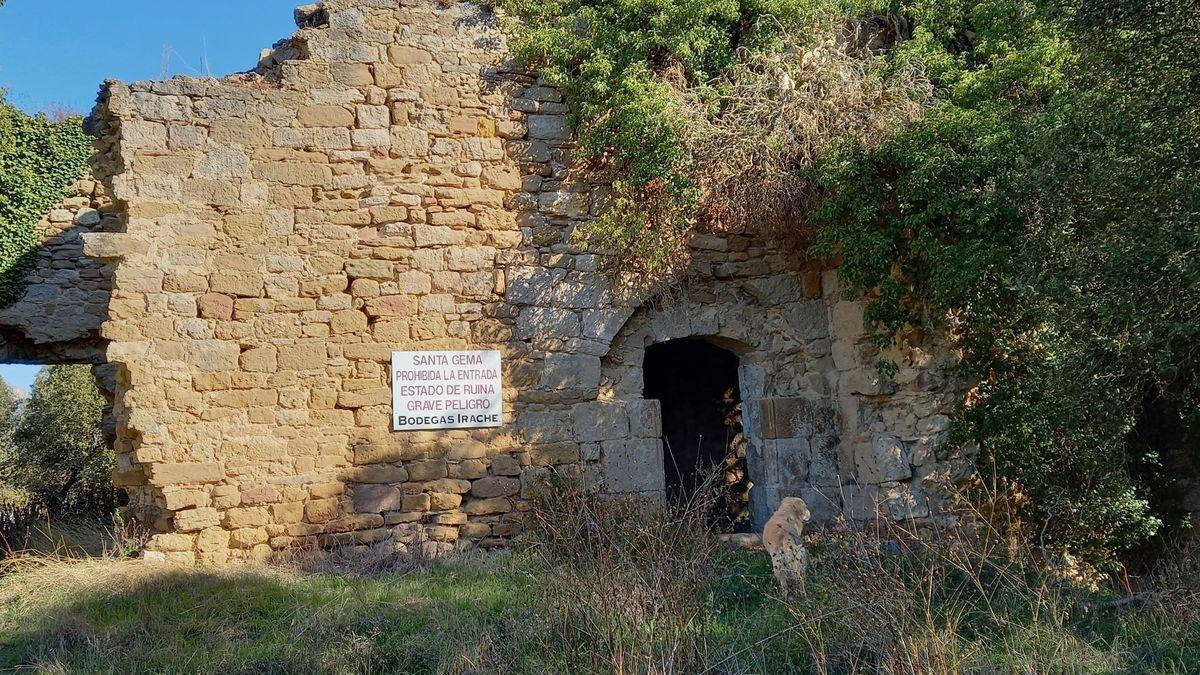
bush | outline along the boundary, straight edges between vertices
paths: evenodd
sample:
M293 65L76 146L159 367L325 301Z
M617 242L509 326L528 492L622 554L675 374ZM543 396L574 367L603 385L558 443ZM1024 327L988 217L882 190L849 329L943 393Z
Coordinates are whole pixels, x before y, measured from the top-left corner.
M531 505L530 534L522 546L544 573L540 604L556 649L564 661L556 668L568 672L698 672L727 654L718 646L714 585L730 565L731 555L708 522L716 502L705 493L692 502L654 505L644 499L605 496L573 479L555 478L535 496Z
M9 445L18 412L18 401L16 392L0 377L0 455Z
M1121 583L1109 586L1070 560L1046 560L1031 543L1038 535L1025 531L1008 496L984 503L985 510L964 512L974 527L934 532L904 528L857 530L812 538L810 594L787 605L796 622L794 634L810 651L814 672L953 673L1027 672L1031 673L1190 672L1200 665L1200 580L1195 573L1195 548L1176 551L1172 559L1193 572L1179 575L1180 565L1164 562L1158 575L1138 581L1137 593Z

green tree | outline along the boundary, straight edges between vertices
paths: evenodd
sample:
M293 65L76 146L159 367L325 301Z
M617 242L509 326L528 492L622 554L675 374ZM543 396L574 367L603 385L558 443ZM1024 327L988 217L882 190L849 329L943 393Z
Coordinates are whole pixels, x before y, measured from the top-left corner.
M29 401L24 405L12 437L12 449L0 469L5 482L28 493L31 499L51 514L78 513L101 514L111 512L115 502L115 491L112 484L114 457L102 431L102 419L105 403L89 366L47 366L37 377Z
M954 314L964 349L964 372L979 382L978 397L962 411L956 433L959 442L978 444L984 461L1020 487L1051 540L1099 560L1141 542L1180 516L1162 496L1181 467L1196 465L1194 438L1200 323L1200 120L1194 101L1200 78L1194 39L1200 28L1194 9L1181 0L1064 0L1060 1L960 0L917 15L918 30L895 56L926 63L942 101L929 115L872 152L846 147L823 158L815 173L823 194L812 216L822 227L818 253L843 255L842 276L855 290L873 299L869 314L878 324L882 343L907 326L929 324ZM1169 416L1174 438L1138 429L1144 419ZM1165 458L1169 445L1193 456Z
M3 378L0 378L0 458L3 458L8 451L10 441L15 422L17 406L17 398L15 393Z

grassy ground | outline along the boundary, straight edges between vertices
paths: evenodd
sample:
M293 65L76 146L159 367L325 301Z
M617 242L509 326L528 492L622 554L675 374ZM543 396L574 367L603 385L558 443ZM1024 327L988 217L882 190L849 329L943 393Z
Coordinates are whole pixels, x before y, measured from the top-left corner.
M177 568L112 557L19 556L0 563L0 671L132 673L1090 673L1198 673L1200 663L1200 548L1184 549L1135 585L1081 587L1006 537L938 538L906 543L864 531L813 539L806 595L780 598L765 556L723 548L695 513L669 512L647 517L641 510L558 495L549 511L534 510L531 531L514 552L470 555L435 563L405 556L297 558L271 567Z
M11 563L0 583L0 667L32 666L47 672L363 673L418 672L492 672L499 666L515 672L545 672L565 657L546 650L556 639L536 611L540 576L527 561L512 555L491 555L366 576L347 572L311 573L270 567L211 570L148 566L137 561L28 559ZM746 621L767 622L759 611L766 597L732 579L718 602L722 609L713 629L735 644L749 634ZM759 560L746 559L758 578L766 567ZM782 609L776 608L775 620L783 619Z
M512 630L504 623L528 611L530 579L502 560L432 567L419 573L400 573L365 578L352 575L307 574L273 568L210 570L150 568L137 562L26 563L0 587L3 606L0 622L0 665L36 664L49 671L130 673L137 672L432 672L439 663L450 669L471 670L472 662L489 657L487 635L502 636Z
M503 554L365 576L347 572L315 573L276 568L183 569L107 559L60 560L34 557L10 563L0 585L0 667L39 672L153 673L405 673L579 672L580 654L568 654L572 640L554 629L539 606L541 574L523 557ZM873 659L889 647L849 639L828 606L837 584L814 586L807 606L809 619L824 611L825 618L807 622L768 594L772 586L765 560L745 554L713 589L713 613L706 631L708 672L993 672L1200 673L1200 629L1171 623L1168 614L1142 609L1097 618L1037 617L1011 607L1013 626L999 634L976 635L964 625L957 635L909 635L908 647L890 648L905 659ZM613 672L619 668L607 660L606 645L575 644L574 649L597 649L588 671ZM691 672L660 662L661 668L636 663L625 672ZM888 635L884 629L875 636L881 643ZM845 658L848 647L861 658Z

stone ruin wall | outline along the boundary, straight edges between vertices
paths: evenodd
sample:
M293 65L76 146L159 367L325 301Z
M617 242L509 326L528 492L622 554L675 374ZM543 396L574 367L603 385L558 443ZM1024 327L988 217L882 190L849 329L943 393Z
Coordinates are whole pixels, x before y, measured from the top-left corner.
M101 260L88 258L84 253L86 242L94 233L119 228L119 217L100 184L89 176L70 187L67 196L46 215L36 226L42 237L39 259L27 277L24 291L14 302L0 309L0 363L80 363L101 364L105 362L105 342L100 336L100 328L106 316L111 287L112 266Z
M294 545L491 546L523 529L523 499L554 468L576 468L611 492L660 497L664 487L659 407L642 399L641 365L646 345L677 338L706 337L739 354L755 518L759 526L782 496L802 495L817 519L929 516L943 499L942 485L969 470L969 462L937 450L957 390L944 377L952 352L930 338L893 355L903 367L893 384L873 372L878 353L865 336L861 305L841 298L834 270L816 269L749 236L696 237L693 276L668 295L629 274L619 279L600 272L601 259L572 245L572 231L602 209L607 190L574 165L562 97L509 63L494 17L472 4L408 0L333 0L299 13L300 32L266 57L257 72L225 79L109 84L91 122L98 137L94 167L117 203L121 225L88 236L86 270L117 260L102 330L109 361L117 365L118 485L130 492L132 513L157 529L150 555L191 563L262 557ZM496 348L504 353L506 424L498 430L390 432L389 361L393 350Z

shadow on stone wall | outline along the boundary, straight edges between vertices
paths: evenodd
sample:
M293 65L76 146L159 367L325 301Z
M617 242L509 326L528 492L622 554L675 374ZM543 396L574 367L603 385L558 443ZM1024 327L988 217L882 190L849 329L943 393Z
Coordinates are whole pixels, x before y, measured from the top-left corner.
M106 320L112 292L113 266L85 256L86 235L114 229L118 218L102 187L88 177L76 184L67 198L53 209L38 226L45 233L34 269L26 276L26 288L18 299L0 310L0 362L42 364L105 364L106 341L101 337L101 324Z

